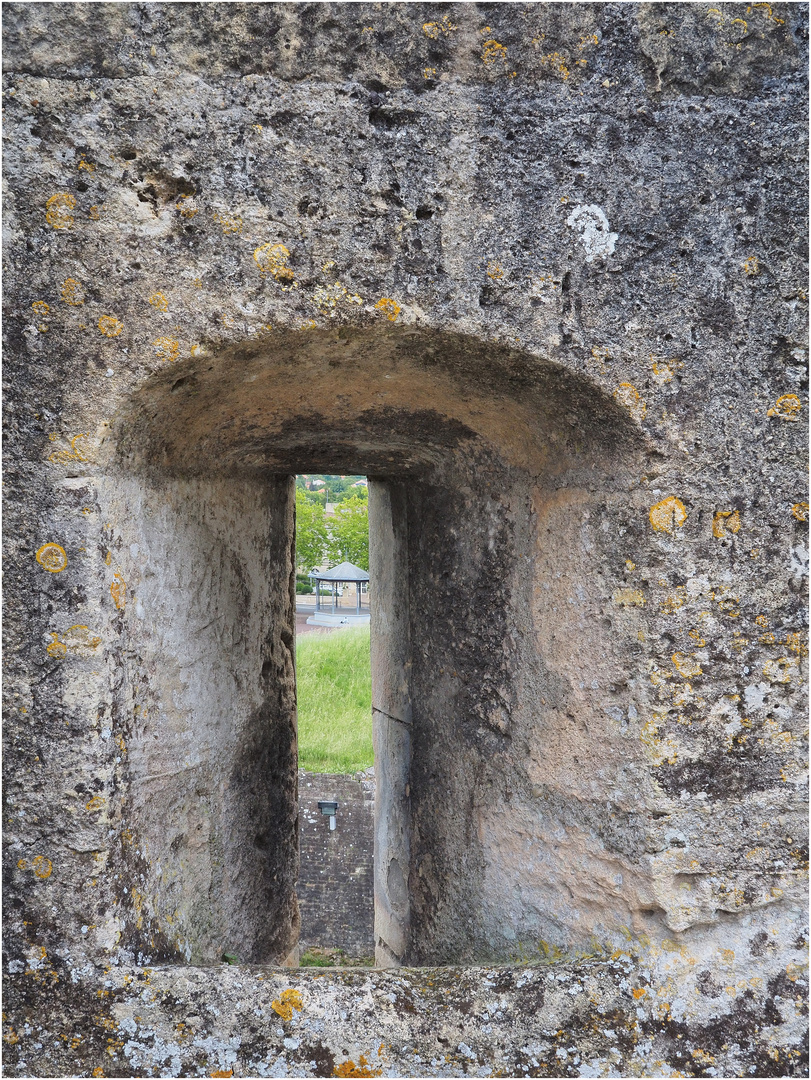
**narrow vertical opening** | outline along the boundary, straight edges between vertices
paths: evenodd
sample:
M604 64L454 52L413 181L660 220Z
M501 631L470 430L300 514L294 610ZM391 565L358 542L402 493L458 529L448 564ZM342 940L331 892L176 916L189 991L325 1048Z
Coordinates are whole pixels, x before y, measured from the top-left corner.
M370 647L370 606L375 591L369 576L368 484L364 475L300 474L296 476L296 687L298 728L299 846L300 866L297 893L301 918L299 960L302 967L372 966L374 962L374 765Z
M522 941L575 941L593 900L595 875L571 870L559 838L570 827L571 757L581 759L583 738L600 748L605 725L582 677L582 659L606 647L598 617L606 601L593 574L593 545L626 529L628 468L641 440L616 402L545 360L455 335L396 328L382 332L282 333L269 345L189 359L148 379L112 423L99 499L105 520L115 524L115 567L128 584L126 613L116 615L116 645L107 660L116 721L127 750L121 765L126 829L118 864L124 908L114 933L144 957L162 932L168 952L192 963L211 963L227 953L249 963L296 962L299 937L298 836L301 822L296 743L294 513L297 468L358 468L368 474L372 737L374 750L374 951L377 965L466 963L512 956ZM577 821L578 837L598 865L605 845L600 823L608 814ZM596 892L616 923L634 898L618 893L610 880ZM592 718L570 747L563 737L582 709ZM628 781L609 772L601 779L612 793ZM584 882L584 899L573 907L571 882ZM624 758L620 740L611 761Z

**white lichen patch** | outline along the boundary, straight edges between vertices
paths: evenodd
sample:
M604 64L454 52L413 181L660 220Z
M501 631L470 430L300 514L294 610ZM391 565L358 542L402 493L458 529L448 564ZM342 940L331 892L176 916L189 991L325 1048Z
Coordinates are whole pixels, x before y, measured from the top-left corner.
M611 232L608 220L605 213L600 207L593 204L576 206L566 220L568 226L577 230L586 253L586 262L592 262L596 258L605 258L614 253L618 234Z

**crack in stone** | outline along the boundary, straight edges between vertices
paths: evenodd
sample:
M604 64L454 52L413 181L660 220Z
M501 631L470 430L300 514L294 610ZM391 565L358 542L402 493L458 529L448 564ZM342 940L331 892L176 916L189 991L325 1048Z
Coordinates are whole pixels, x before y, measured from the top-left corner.
M411 727L411 722L387 713L374 706L372 711L395 722L402 724L407 727Z

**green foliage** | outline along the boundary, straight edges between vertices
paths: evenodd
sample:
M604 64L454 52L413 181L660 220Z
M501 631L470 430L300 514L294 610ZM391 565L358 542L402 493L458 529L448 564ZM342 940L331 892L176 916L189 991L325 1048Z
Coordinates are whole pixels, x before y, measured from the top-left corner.
M335 514L329 524L330 537L327 555L334 566L343 561L348 561L368 571L369 561L368 501L352 494L336 507Z
M327 948L311 947L302 954L299 963L299 967L375 967L374 957L348 957L343 949L337 948Z
M364 485L356 488L352 487L342 492L336 493L332 501L336 506L353 497L365 502L368 500L368 490Z
M314 567L322 565L328 545L328 535L323 508L309 499L303 489L296 487L296 530L295 541L297 566L310 570Z
M337 956L333 953L329 954L320 949L311 948L304 952L299 959L299 967L332 967L337 966L336 963Z
M373 765L371 696L370 627L340 629L324 634L314 632L299 636L296 647L296 677L298 709L299 766L309 771L342 774L351 774Z

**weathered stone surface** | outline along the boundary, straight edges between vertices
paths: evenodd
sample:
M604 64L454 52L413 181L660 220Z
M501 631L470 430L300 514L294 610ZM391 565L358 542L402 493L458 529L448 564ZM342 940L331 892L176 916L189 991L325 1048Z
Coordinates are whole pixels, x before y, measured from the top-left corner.
M16 1023L5 1056L9 1075L215 1076L670 1076L675 1071L694 1076L803 1075L802 1047L806 1026L801 949L787 969L773 954L753 952L734 931L728 944L738 947L734 958L703 957L672 942L633 957L622 953L528 967L305 971L252 967L129 968L121 965L87 979L77 972L63 984L51 969L50 958L32 959L29 974L13 974L7 981L7 1008L12 1005ZM47 1016L42 1015L42 994L50 1002Z
M549 969L493 974L504 1011L523 1002L517 980L546 987L523 1031L488 1031L475 973L290 974L305 1002L334 986L349 1027L325 1026L314 1072L328 1073L355 1054L396 1075L419 1037L422 1072L508 1070L566 1075L652 1072L790 1074L804 1069L795 1022L807 872L804 576L807 568L805 163L806 9L799 5L55 4L5 5L6 737L4 763L9 1072L148 1074L171 1066L125 1050L129 1018L137 965L159 966L155 1025L199 1024L200 1039L243 1039L237 997L258 972L207 967L225 950L262 965L294 957L298 937L291 472L367 472L375 533L399 554L387 581L392 616L376 615L375 738L382 782L376 829L377 946L380 962L437 965L558 957ZM416 991L385 1062L368 1056L366 996L399 980ZM591 990L560 991L587 969L605 1013L640 1024L614 1059L585 1011ZM459 976L463 1035L441 1044L429 1008L435 988ZM271 1027L234 1069L272 1069L283 1047ZM205 1048L177 1061L180 1073L231 1065ZM626 944L632 958L574 966L573 956ZM80 1033L93 1051L71 1045L69 1018L91 1017Z

